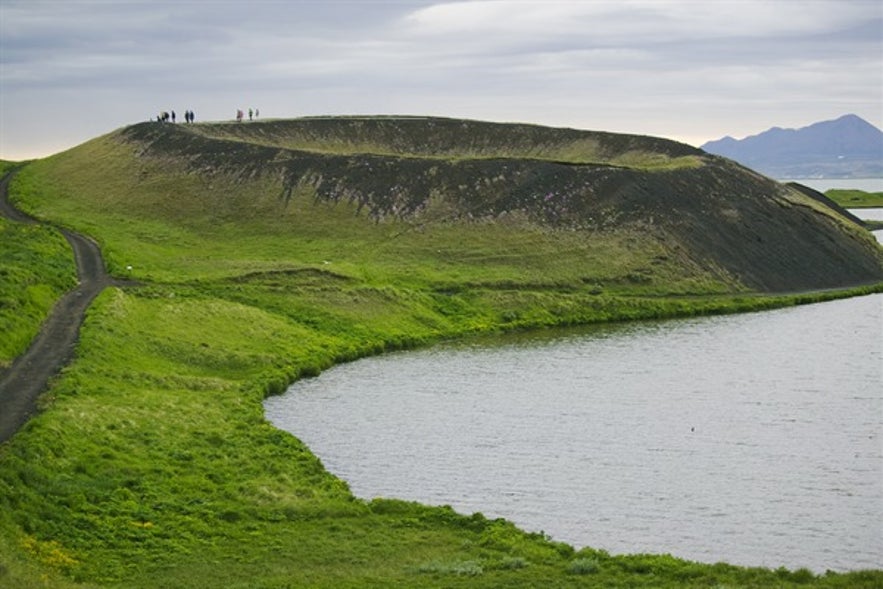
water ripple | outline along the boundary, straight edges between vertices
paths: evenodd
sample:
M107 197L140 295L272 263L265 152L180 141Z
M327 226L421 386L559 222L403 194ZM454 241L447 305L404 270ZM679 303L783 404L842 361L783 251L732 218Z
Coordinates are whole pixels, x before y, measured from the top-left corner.
M577 546L587 545L615 552L669 553L694 560L777 567L843 570L879 567L883 561L883 375L883 295L872 296L763 313L611 327L527 339L522 336L485 346L449 346L362 360L295 384L285 395L266 400L267 418L305 441L330 469L362 497L393 496L503 518Z

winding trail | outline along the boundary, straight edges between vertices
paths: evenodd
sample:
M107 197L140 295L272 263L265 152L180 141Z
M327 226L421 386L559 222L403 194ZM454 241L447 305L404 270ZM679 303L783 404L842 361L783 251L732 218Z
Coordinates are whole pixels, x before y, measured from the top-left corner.
M94 299L106 286L128 284L112 279L106 272L100 249L94 241L73 231L60 229L71 246L77 266L79 285L61 297L56 303L27 351L16 359L8 369L0 373L0 443L11 438L36 410L36 401L40 394L46 390L50 379L58 373L72 358L86 310ZM0 215L16 222L34 224L37 220L15 209L8 201L8 187L14 171L6 174L0 181Z

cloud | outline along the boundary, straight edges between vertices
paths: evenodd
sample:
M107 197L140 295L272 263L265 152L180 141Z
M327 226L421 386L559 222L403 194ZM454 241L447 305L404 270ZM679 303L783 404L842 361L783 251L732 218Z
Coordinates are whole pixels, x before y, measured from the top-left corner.
M470 2L450 2L437 4L417 10L406 16L403 21L416 35L482 35L491 38L502 36L527 41L531 39L579 35L599 44L663 42L672 40L714 38L750 38L774 35L805 34L836 30L853 25L879 13L871 2L852 2L840 0L811 0L807 2L795 2L791 0L726 0L715 2L703 0L597 0L589 2L560 1L528 2L513 0L481 0Z
M569 0L440 2L387 0L257 1L238 3L193 0L178 2L1 0L0 13L0 155L8 154L11 146L36 141L35 120L74 143L126 122L141 120L158 110L193 108L205 118L228 118L236 107L255 105L269 115L376 113L434 114L532 122L707 139L764 129L764 125L799 126L852 111L882 125L883 75L883 4L861 0ZM84 107L103 114L101 119L80 120Z

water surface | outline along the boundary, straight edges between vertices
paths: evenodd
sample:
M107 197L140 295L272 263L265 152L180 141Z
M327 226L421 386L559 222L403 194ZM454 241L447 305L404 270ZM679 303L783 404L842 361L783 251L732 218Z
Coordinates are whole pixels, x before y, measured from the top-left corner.
M558 540L617 553L669 553L693 560L777 567L843 570L881 567L883 555L883 294L762 313L628 325L446 346L367 359L335 367L319 377L298 382L284 395L266 400L267 416L273 423L304 440L331 471L348 482L356 495L395 497L510 519L529 531L543 531Z
M848 178L844 179L830 178L806 178L802 179L781 179L780 182L796 182L814 189L823 193L832 189L857 190L862 190L868 192L879 192L883 191L883 178Z
M869 220L883 221L883 208L878 208L870 208L850 209L850 212L860 219ZM876 237L877 241L883 244L883 230L877 230L872 232L875 237Z

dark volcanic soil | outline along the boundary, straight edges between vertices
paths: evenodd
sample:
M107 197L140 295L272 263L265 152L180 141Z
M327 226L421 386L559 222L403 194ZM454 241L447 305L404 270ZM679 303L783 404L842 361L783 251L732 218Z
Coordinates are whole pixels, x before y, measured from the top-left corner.
M145 123L123 129L122 140L135 145L141 157L184 162L194 174L221 174L243 182L262 176L277 178L281 187L279 198L283 206L294 190L311 190L319 201L354 203L360 212L382 222L389 217L421 223L440 221L426 212L434 203L445 202L446 222L487 221L514 212L546 227L582 231L590 242L594 230L628 227L683 248L698 264L724 270L751 290L781 292L845 287L883 281L883 250L855 219L845 214L822 195L812 195L812 207L798 188L783 185L730 161L677 142L656 138L530 126L412 117L348 118L344 117L240 124L172 125ZM670 158L696 158L698 166L648 169L611 164L635 152ZM835 216L821 211L826 206Z
M23 355L17 358L8 369L0 374L0 443L10 438L36 410L37 397L47 388L48 381L71 359L86 309L104 287L114 283L106 273L99 248L94 242L79 234L63 229L63 233L73 249L78 269L79 286L66 294L56 303L37 336ZM0 182L0 214L16 222L35 223L35 220L12 207L8 200L8 185L13 173L9 173Z

